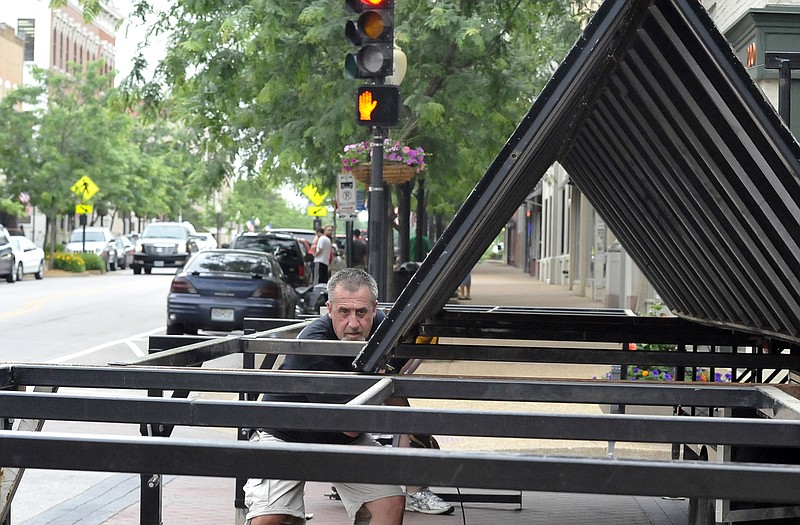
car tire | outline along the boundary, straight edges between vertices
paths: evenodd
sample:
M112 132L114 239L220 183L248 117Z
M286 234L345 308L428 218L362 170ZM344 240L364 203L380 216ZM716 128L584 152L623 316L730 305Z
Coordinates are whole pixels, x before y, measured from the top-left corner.
M134 275L138 275L141 274L142 270L142 268L138 266L132 266L133 273Z
M45 270L44 263L44 261L41 261L38 268L37 272L34 275L37 280L39 280L43 279Z
M12 260L12 262L9 273L6 276L6 281L9 283L14 283L16 280L16 262Z
M110 271L116 271L117 269L116 255L114 258L109 261L109 265Z
M22 281L24 277L24 270L22 262L21 262L17 265L16 274L16 280L18 281Z
M149 274L148 275L152 273L152 268L146 268L148 267L144 268L144 269L145 274Z

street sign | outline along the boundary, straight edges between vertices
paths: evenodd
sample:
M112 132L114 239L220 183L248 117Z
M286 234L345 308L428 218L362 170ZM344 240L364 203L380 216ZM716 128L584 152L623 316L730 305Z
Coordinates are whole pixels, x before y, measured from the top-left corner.
M75 213L79 215L82 214L92 214L93 212L93 205L89 204L77 204L75 207Z
M351 216L356 213L357 199L357 191L354 176L350 173L339 173L337 181L337 192L338 212L340 216Z
M327 216L327 208L324 206L309 206L307 210L308 216L320 217Z
M315 186L310 184L305 186L302 190L303 194L312 202L318 207L322 204L328 193L320 194Z
M71 187L71 191L85 202L89 200L99 191L99 187L88 176L84 175Z

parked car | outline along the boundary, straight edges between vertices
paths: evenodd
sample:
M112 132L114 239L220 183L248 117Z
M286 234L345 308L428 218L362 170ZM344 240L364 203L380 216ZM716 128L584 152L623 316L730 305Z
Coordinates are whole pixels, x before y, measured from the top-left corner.
M134 248L135 248L134 244L128 236L123 235L115 237L114 241L116 246L117 264L118 268L125 269L133 264L133 260Z
M173 279L168 296L167 315L167 334L196 334L198 330L217 330L226 331L242 329L245 317L269 318L294 318L298 295L287 281L280 266L272 255L260 251L225 249L211 249L198 252Z
M213 234L209 232L196 232L196 242L198 250L209 249L213 249L218 247L217 241Z
M162 222L160 223L152 223L147 226L135 244L134 257L132 265L133 273L139 275L143 269L146 274L150 274L153 268L182 268L192 254L198 251L196 243L196 233L194 227L189 222Z
M320 283L306 288L301 288L296 291L298 291L300 310L303 314L316 316L319 315L322 307L326 306L328 299L328 294L327 283Z
M26 237L22 236L9 236L13 247L16 267L16 280L22 280L25 274L33 274L36 279L43 279L45 270L45 258L44 251Z
M15 257L9 233L4 226L0 225L0 277L5 277L6 281L10 283L15 282L17 275Z
M281 233L290 234L301 239L305 250L308 253L315 239L316 235L315 230L285 228L270 229L267 233ZM332 242L333 257L330 266L330 275L343 268L346 267L344 248L344 244L340 244L338 235Z
M94 253L101 257L104 261L106 269L113 271L117 269L117 262L116 245L114 242L114 236L108 227L92 227L88 226L74 229L71 233L68 241L65 246L65 252L70 253Z
M302 243L308 251L316 236L316 231L309 229L278 228L267 230L267 233L278 233L291 235L303 240Z
M299 239L291 235L270 232L251 232L243 233L234 240L231 249L245 249L262 251L273 255L281 267L289 283L294 287L301 287L309 285L311 273L311 263L305 260L305 251Z

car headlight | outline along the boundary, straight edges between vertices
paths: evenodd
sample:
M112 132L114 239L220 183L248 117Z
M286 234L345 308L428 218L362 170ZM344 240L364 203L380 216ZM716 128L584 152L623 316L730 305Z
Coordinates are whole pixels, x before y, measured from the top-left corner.
M176 252L181 253L186 253L187 251L187 244L185 241L181 241L177 243L176 248Z
M145 250L143 250L143 246L141 242L137 241L135 245L134 250L137 253L141 253Z

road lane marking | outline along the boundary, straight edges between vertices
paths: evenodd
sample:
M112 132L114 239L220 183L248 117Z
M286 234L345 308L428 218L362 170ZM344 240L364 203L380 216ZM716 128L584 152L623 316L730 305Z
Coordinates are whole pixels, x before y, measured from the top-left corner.
M128 337L117 340L104 343L86 349L81 351L44 362L47 364L58 364L94 353L119 344L125 344L129 341L140 338L149 337L149 336L163 331L166 327L162 326L161 327Z
M133 342L133 340L129 339L125 341L127 345L137 357L143 357L148 354L147 353L141 349L140 349L138 345Z
M73 300L76 296L77 292L63 292L44 296L39 298L30 300L20 307L10 311L0 312L0 320L4 320L34 312L40 309L46 303L65 298ZM130 283L121 285L117 284L110 285L94 286L80 291L81 297L92 293L112 290L117 291L122 288L133 288L138 286L138 283Z
M7 319L33 312L41 308L42 305L50 299L45 297L29 301L24 304L20 307L16 309L5 312L0 313L0 320Z

